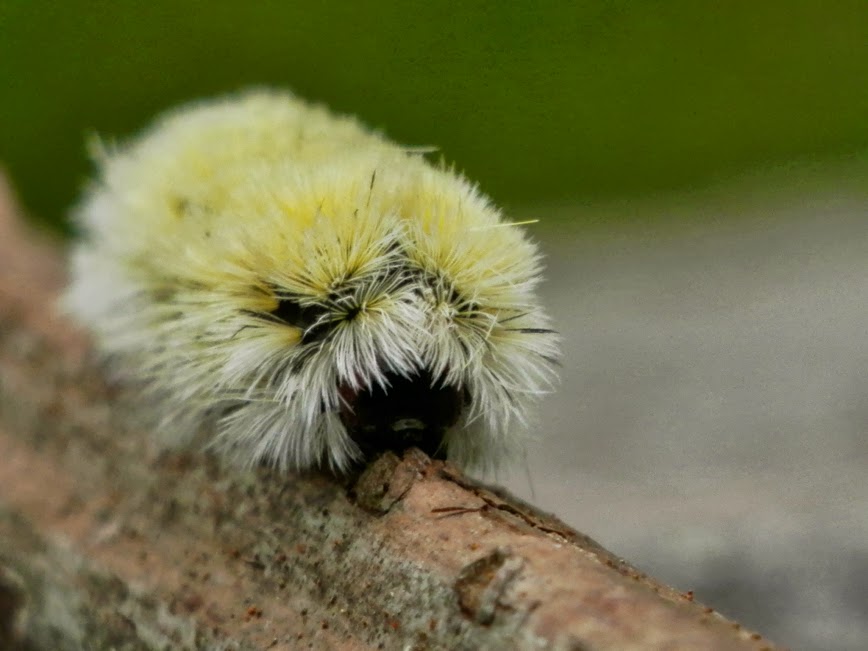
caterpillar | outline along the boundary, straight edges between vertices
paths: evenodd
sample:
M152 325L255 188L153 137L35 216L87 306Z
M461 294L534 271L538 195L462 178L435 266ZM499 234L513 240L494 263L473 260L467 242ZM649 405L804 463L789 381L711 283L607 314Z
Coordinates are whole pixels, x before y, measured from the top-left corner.
M487 197L455 170L427 161L423 151L395 144L356 121L277 90L257 90L191 104L166 113L140 135L121 145L96 144L94 155L98 171L72 216L79 235L71 254L70 282L63 299L66 309L91 332L97 349L161 416L163 436L171 442L187 440L202 427L208 427L208 446L246 464L266 462L287 470L323 466L340 473L381 451L414 447L469 468L494 469L522 447L528 408L554 383L559 341L536 295L542 268L540 254L520 225L509 223Z

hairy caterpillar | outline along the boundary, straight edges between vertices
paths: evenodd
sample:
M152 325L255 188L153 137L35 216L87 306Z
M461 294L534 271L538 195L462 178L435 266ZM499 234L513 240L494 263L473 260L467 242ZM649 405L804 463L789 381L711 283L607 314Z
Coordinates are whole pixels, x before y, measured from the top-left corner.
M558 342L535 295L541 267L538 251L518 226L502 221L499 211L467 179L342 117L281 92L257 91L179 108L122 148L98 147L99 174L74 214L82 235L74 248L65 306L93 332L98 350L148 391L173 438L211 425L211 445L249 464L263 460L290 469L324 464L338 471L380 450L412 447L474 467L493 467L519 444L526 408L553 381Z

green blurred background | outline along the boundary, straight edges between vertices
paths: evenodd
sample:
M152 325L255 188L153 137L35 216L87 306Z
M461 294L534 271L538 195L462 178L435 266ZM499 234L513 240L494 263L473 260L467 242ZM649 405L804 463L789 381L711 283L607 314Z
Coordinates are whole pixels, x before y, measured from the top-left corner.
M552 202L581 203L698 187L748 170L794 160L822 161L865 156L868 138L868 2L810 2L787 0L711 2L680 1L506 2L147 2L36 2L0 1L0 158L30 214L60 224L90 172L83 143L90 132L122 137L144 126L156 112L179 102L257 84L280 85L354 115L405 144L434 145L507 208Z

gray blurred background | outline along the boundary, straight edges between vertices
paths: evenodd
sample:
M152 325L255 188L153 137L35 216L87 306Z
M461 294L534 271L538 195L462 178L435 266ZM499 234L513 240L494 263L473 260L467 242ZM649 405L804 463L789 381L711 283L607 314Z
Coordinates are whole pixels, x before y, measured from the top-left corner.
M849 182L857 173L851 167L821 186L803 187L806 170L767 174L707 192L650 202L599 206L595 212L640 213L674 224L574 231L575 238L544 239L550 279L544 290L564 340L563 386L541 408L541 439L531 446L528 461L530 480L519 467L506 484L521 496L556 513L640 567L783 644L805 649L868 649L868 213L866 185ZM765 188L783 183L785 187L771 193ZM694 224L693 213L706 218Z
M562 386L540 409L539 440L529 449L527 466L501 478L514 489L650 572L780 642L800 649L868 649L868 439L868 397L868 4L857 0L823 3L793 0L718 3L598 0L583 2L256 2L52 2L0 1L0 160L33 219L66 232L65 214L90 172L83 146L88 133L124 137L144 126L156 112L185 100L262 84L282 86L360 117L402 143L437 146L516 219L540 218L530 229L547 254L549 272L543 291L564 339Z

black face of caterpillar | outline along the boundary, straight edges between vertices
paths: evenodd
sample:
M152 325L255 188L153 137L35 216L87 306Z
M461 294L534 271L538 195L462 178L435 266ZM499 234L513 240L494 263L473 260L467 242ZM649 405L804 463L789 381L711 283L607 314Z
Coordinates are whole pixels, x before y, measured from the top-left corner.
M457 422L464 407L471 400L466 391L453 386L445 386L437 382L428 371L408 377L392 374L387 375L389 386L387 390L378 386L368 390L356 392L346 385L339 388L343 406L340 412L341 421L366 458L385 450L401 451L411 447L419 448L432 457L446 459L446 450L442 444L446 430Z
M402 451L415 446L435 458L446 458L445 436L472 400L467 390L445 382L431 370L417 366L402 372L387 371L381 381L364 386L340 381L336 387L339 403L337 414L349 437L357 446L364 459L386 450ZM333 289L325 300L304 306L299 298L282 297L269 316L302 330L301 346L309 354L329 344L338 328L354 320L360 311L360 298L350 290ZM404 268L391 279L391 287L405 287L412 291L413 300L420 303L425 299L421 286L411 286L409 279L420 277Z

